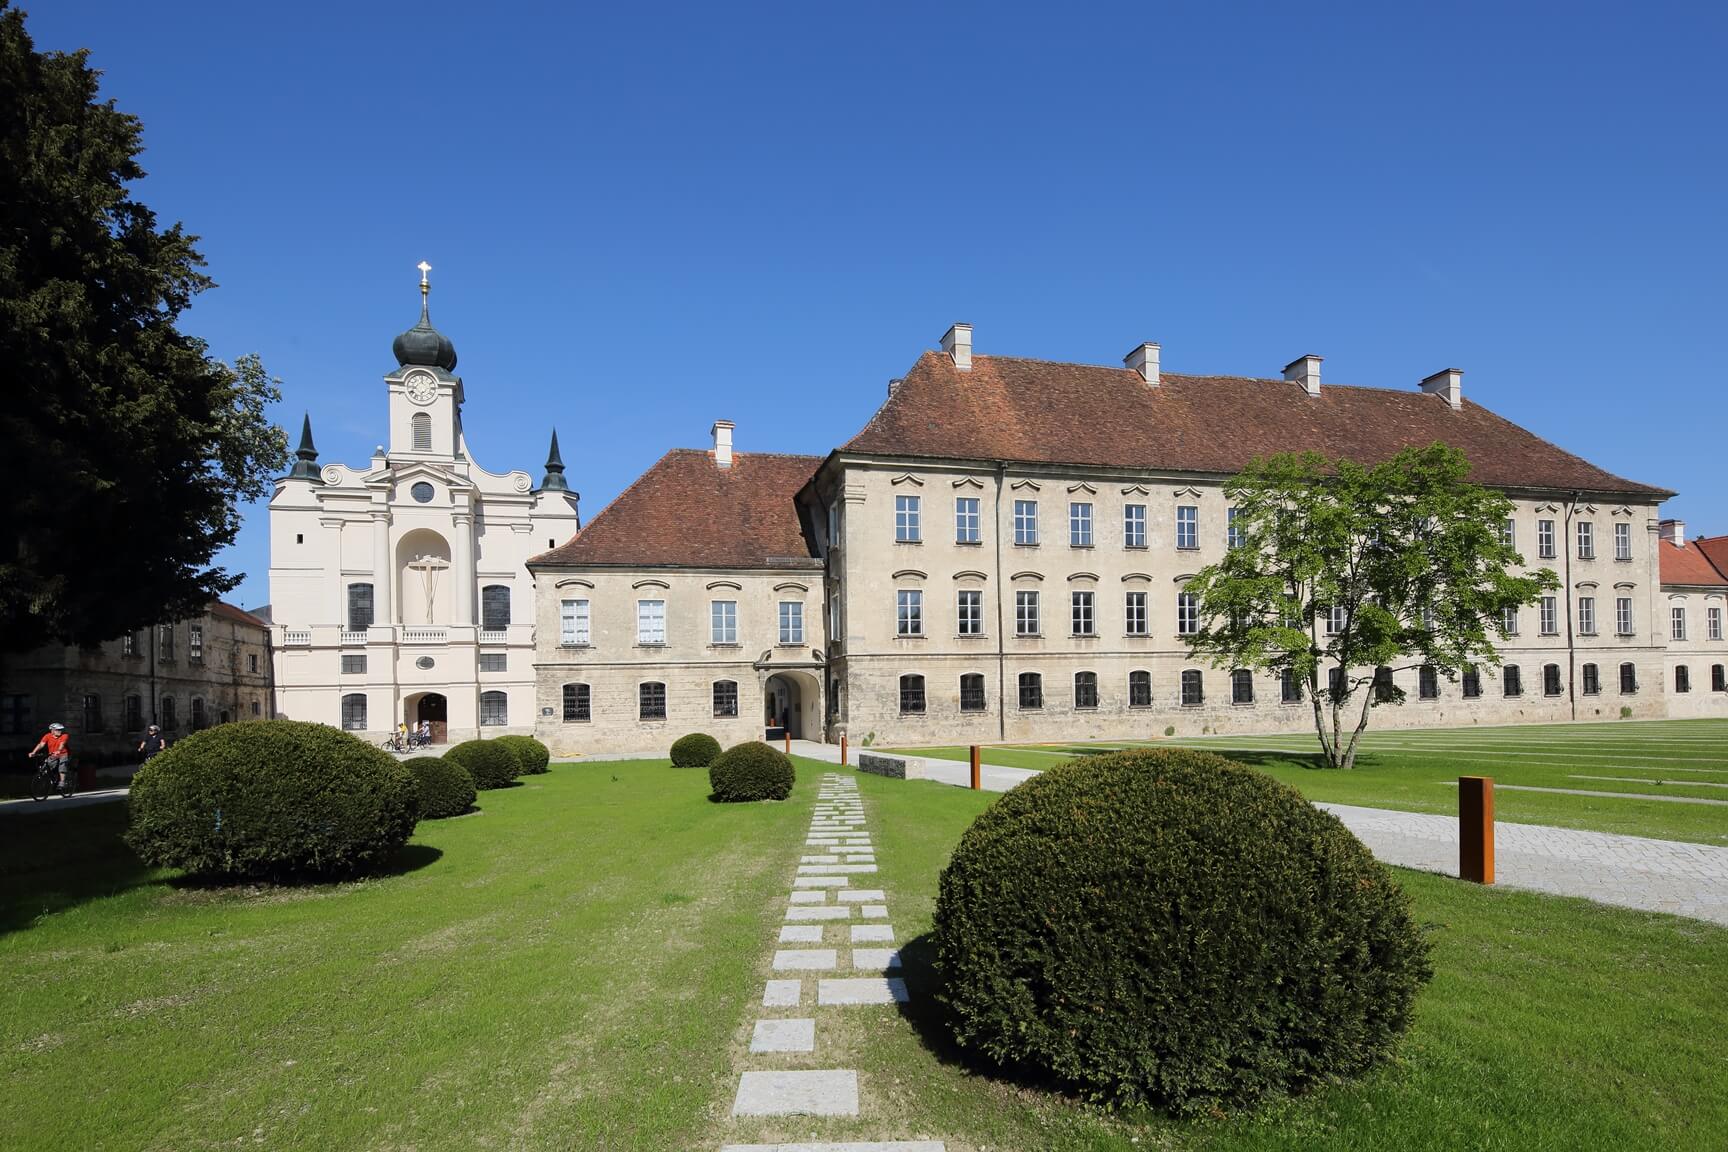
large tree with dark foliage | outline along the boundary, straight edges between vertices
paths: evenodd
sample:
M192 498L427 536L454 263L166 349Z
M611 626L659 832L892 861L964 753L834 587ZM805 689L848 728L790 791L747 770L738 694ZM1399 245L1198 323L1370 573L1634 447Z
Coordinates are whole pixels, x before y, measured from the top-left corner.
M5 512L0 517L0 650L22 650L50 640L89 644L152 623L189 614L239 581L211 561L238 533L240 501L258 498L286 461L286 437L265 417L265 405L280 396L256 355L226 365L176 325L195 295L212 285L194 241L179 224L159 229L154 213L130 194L128 185L144 176L140 121L98 97L98 78L84 53L36 52L20 11L0 0L0 458L7 472Z

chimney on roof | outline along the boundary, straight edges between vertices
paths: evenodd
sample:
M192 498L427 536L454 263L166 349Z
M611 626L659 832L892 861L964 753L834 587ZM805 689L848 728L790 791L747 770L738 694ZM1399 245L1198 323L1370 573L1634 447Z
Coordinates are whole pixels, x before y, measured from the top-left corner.
M1671 518L1661 520L1659 524L1659 538L1671 543L1678 547L1684 547L1686 542L1684 520Z
M1451 368L1436 373L1423 380L1420 385L1423 391L1443 397L1451 408L1455 410L1461 408L1461 384L1462 370Z
M1317 355L1308 354L1297 358L1283 368L1283 378L1300 384L1307 395L1317 397L1320 393L1320 366L1323 358Z
M971 370L972 344L972 326L967 323L954 323L942 337L941 345L942 351L950 356L959 371L966 372Z
M1131 370L1138 372L1149 385L1156 387L1160 382L1160 347L1157 343L1147 342L1136 347L1124 359L1125 366Z
M716 466L723 469L731 467L733 460L733 451L732 436L735 426L733 422L726 420L718 420L713 425L711 430L713 437L713 455Z

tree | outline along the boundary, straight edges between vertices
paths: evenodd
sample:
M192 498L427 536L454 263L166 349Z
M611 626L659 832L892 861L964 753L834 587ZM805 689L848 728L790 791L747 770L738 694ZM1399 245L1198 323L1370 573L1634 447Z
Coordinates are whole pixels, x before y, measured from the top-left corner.
M37 53L25 29L23 15L0 0L0 456L10 471L5 531L0 532L0 650L22 650L50 640L90 644L136 628L193 613L239 581L211 562L239 531L238 502L259 497L287 462L286 436L265 419L265 405L280 396L256 355L227 364L210 356L204 342L177 330L179 316L197 294L212 286L192 237L178 224L159 230L153 212L131 196L127 185L143 177L141 122L97 97L98 77L83 53Z
M1183 588L1195 596L1203 626L1190 640L1191 652L1211 657L1216 666L1275 672L1306 688L1327 766L1350 768L1374 706L1403 703L1404 694L1390 678L1395 670L1426 666L1452 682L1470 668L1499 665L1495 637L1504 638L1504 613L1559 585L1551 569L1516 575L1524 560L1501 534L1514 506L1504 495L1467 482L1469 463L1458 450L1439 444L1408 450L1374 467L1308 454L1280 454L1252 463L1223 487L1233 512L1234 543L1222 561L1202 569ZM1346 709L1360 695L1359 709Z

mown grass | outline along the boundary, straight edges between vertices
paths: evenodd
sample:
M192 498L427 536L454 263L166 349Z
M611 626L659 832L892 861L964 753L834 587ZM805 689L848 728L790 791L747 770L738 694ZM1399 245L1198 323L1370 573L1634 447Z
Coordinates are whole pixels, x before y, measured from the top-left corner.
M1191 1125L1105 1113L1039 1087L1006 1083L958 1062L929 1011L926 932L938 873L963 829L995 797L923 783L859 777L892 917L918 997L911 1008L817 1009L819 1046L861 1072L865 1115L855 1122L804 1120L743 1125L727 1116L820 773L832 767L805 762L787 804L711 805L705 774L660 763L561 765L521 787L483 794L481 814L422 825L393 874L353 884L231 890L189 885L141 868L115 839L125 815L119 804L0 821L0 1071L7 1085L0 1148L25 1150L358 1149L710 1149L743 1137L940 1138L951 1151L1189 1149L1717 1148L1728 1125L1728 1063L1718 1039L1728 1008L1728 932L1695 922L1400 873L1434 935L1437 970L1399 1062L1367 1078L1254 1114Z
M1615 793L1609 797L1497 789L1495 803L1499 819L1712 844L1728 844L1728 805L1636 798L1636 794L1728 802L1728 720L1697 720L1430 730L1411 729L1367 731L1356 766L1347 772L1320 768L1312 733L1108 741L1089 744L987 746L982 752L986 763L1041 770L1085 752L1130 745L1202 747L1251 764L1298 788L1311 800L1436 813L1457 813L1456 782L1460 775L1490 775L1498 784ZM964 760L968 749L953 746L901 749L908 754Z

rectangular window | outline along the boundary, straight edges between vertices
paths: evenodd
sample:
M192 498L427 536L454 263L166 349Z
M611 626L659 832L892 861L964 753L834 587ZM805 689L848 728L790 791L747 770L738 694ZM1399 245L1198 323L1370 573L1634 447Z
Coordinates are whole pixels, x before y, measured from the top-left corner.
M1554 558L1556 554L1555 521L1551 519L1540 519L1538 523L1538 557L1543 558Z
M562 685L563 721L567 723L574 722L588 722L591 718L591 705L590 686L585 683L572 683Z
M1093 547L1093 505L1088 502L1070 502L1070 542L1072 547Z
M1281 702L1286 704L1299 703L1303 700L1303 688L1302 683L1293 669L1286 668L1281 670L1280 676L1281 690L1280 694Z
M957 593L957 630L959 635L966 636L983 635L982 592L975 590L962 590Z
M980 502L978 498L957 498L955 502L955 519L956 543L967 544L981 543Z
M920 590L912 589L897 590L897 634L901 636L923 636L922 605L922 594Z
M501 585L491 585L481 588L482 614L482 631L501 631L507 629L511 622L511 591L509 586Z
M103 729L103 721L100 694L84 694L82 700L82 733L87 734L100 733Z
M1501 543L1508 548L1516 548L1516 521L1512 518L1506 518L1502 523L1500 535Z
M1096 674L1092 672L1078 672L1074 678L1074 704L1077 709L1094 709L1098 707L1098 695Z
M125 697L123 701L123 718L125 732L139 732L144 726L141 696L134 694Z
M1037 673L1021 673L1018 677L1018 695L1019 707L1024 710L1035 710L1042 708L1042 696L1041 675Z
M363 654L345 654L340 657L340 669L342 674L365 674L367 670L367 656Z
M895 497L895 538L897 542L919 542L921 538L920 533L920 497L907 495Z
M1540 601L1539 626L1541 635L1556 635L1558 631L1557 596L1543 596Z
M1543 670L1544 695L1552 697L1563 694L1563 684L1559 666L1555 664L1545 664Z
M248 658L249 672L255 674L259 671L258 663L259 659L257 653L249 653Z
M1518 615L1516 607L1507 607L1503 609L1502 629L1507 636L1516 635L1518 630Z
M158 644L158 655L160 660L172 659L174 655L174 631L172 625L164 625L159 627Z
M589 614L589 601L585 599L564 599L560 605L560 643L564 646L587 646L590 641Z
M1031 500L1015 500L1014 505L1014 541L1016 545L1032 546L1038 544L1037 503Z
M639 685L639 720L666 720L666 691L664 682L647 682Z
M367 728L367 697L363 694L350 694L342 697L341 704L341 718L343 730L362 731ZM173 724L166 719L169 708L170 701L165 699L163 703L164 709L164 728L172 728Z
M1126 504L1124 508L1124 546L1130 548L1143 548L1147 547L1146 530L1146 506L1142 504Z
M1589 521L1580 521L1577 525L1577 554L1580 559L1594 559L1594 548L1593 523Z
M1687 627L1686 610L1684 606L1677 605L1671 607L1671 639L1682 641L1686 639Z
M1690 672L1688 666L1680 665L1675 668L1675 692L1680 693L1690 693Z
M121 654L126 657L130 657L138 655L138 638L136 633L127 633L122 639L122 650Z
M1596 634L1595 600L1594 596L1581 596L1578 600L1578 630L1581 635L1591 636Z
M1148 597L1147 592L1127 592L1125 596L1125 634L1132 636L1145 636L1149 634Z
M1632 559L1631 524L1623 522L1615 522L1614 527L1615 559L1625 561Z
M1586 663L1581 667L1582 691L1584 695L1598 695L1600 691L1600 682L1598 665L1594 663Z
M902 675L899 679L899 689L900 709L902 713L922 714L926 709L924 678L920 675Z
M985 682L983 674L963 674L960 679L960 711L965 712L982 712L986 710Z
M1339 635L1345 630L1346 622L1346 609L1342 606L1334 606L1326 609L1325 635Z
M804 643L803 601L780 601L779 606L779 643L783 645L800 645Z
M1129 678L1129 707L1150 707L1152 702L1151 677L1149 672L1141 670L1131 671Z
M1072 634L1076 636L1091 636L1096 634L1094 593L1089 591L1073 591L1071 595L1071 622Z
M1477 669L1471 667L1464 670L1461 677L1461 693L1464 698L1471 699L1479 698L1482 694L1480 674Z
M1232 506L1227 509L1227 538L1226 542L1227 548L1235 548L1241 546L1243 538L1242 533L1237 523L1238 511L1236 507Z
M1038 591L1016 591L1016 636L1036 636L1040 634L1041 623L1040 618L1039 595Z
M374 586L369 583L356 583L348 585L348 619L347 630L352 631L364 631L374 624Z
M1198 506L1183 505L1176 508L1176 548L1185 550L1198 548Z
M713 683L712 694L713 716L717 718L736 718L739 713L738 686L736 682L731 680L721 680Z
M1621 664L1619 670L1619 689L1622 694L1635 694L1637 690L1637 677L1635 663L1627 662Z
M1199 611L1197 594L1183 593L1178 594L1177 635L1196 635L1199 631Z
M1722 608L1714 606L1706 607L1707 619L1707 638L1712 641L1719 641L1723 639L1722 618Z
M1711 670L1711 691L1720 692L1728 691L1728 669L1722 664L1714 664Z
M1521 671L1518 665L1506 665L1503 669L1503 695L1507 697L1516 697L1522 695Z
M479 670L483 672L502 672L507 671L507 653L481 653L479 657Z
M1634 634L1633 607L1633 600L1629 597L1618 597L1616 601L1616 635L1629 636Z
M730 600L713 600L711 604L711 645L734 645L738 644L737 621L737 602Z
M1341 667L1333 666L1328 669L1328 691L1330 699L1337 700L1344 699L1348 688L1344 671Z
M663 645L666 641L665 600L638 600L638 645Z
M203 662L203 631L201 625L194 624L189 626L188 633L188 657L191 662Z
M1180 704L1185 707L1197 707L1204 703L1203 680L1201 671L1196 669L1182 671L1180 679Z
M1437 670L1433 667L1425 665L1419 668L1418 685L1418 694L1420 699L1427 700L1437 699L1439 694Z
M1245 705L1252 704L1254 700L1252 672L1246 669L1236 669L1231 672L1231 681L1232 703L1238 705Z

